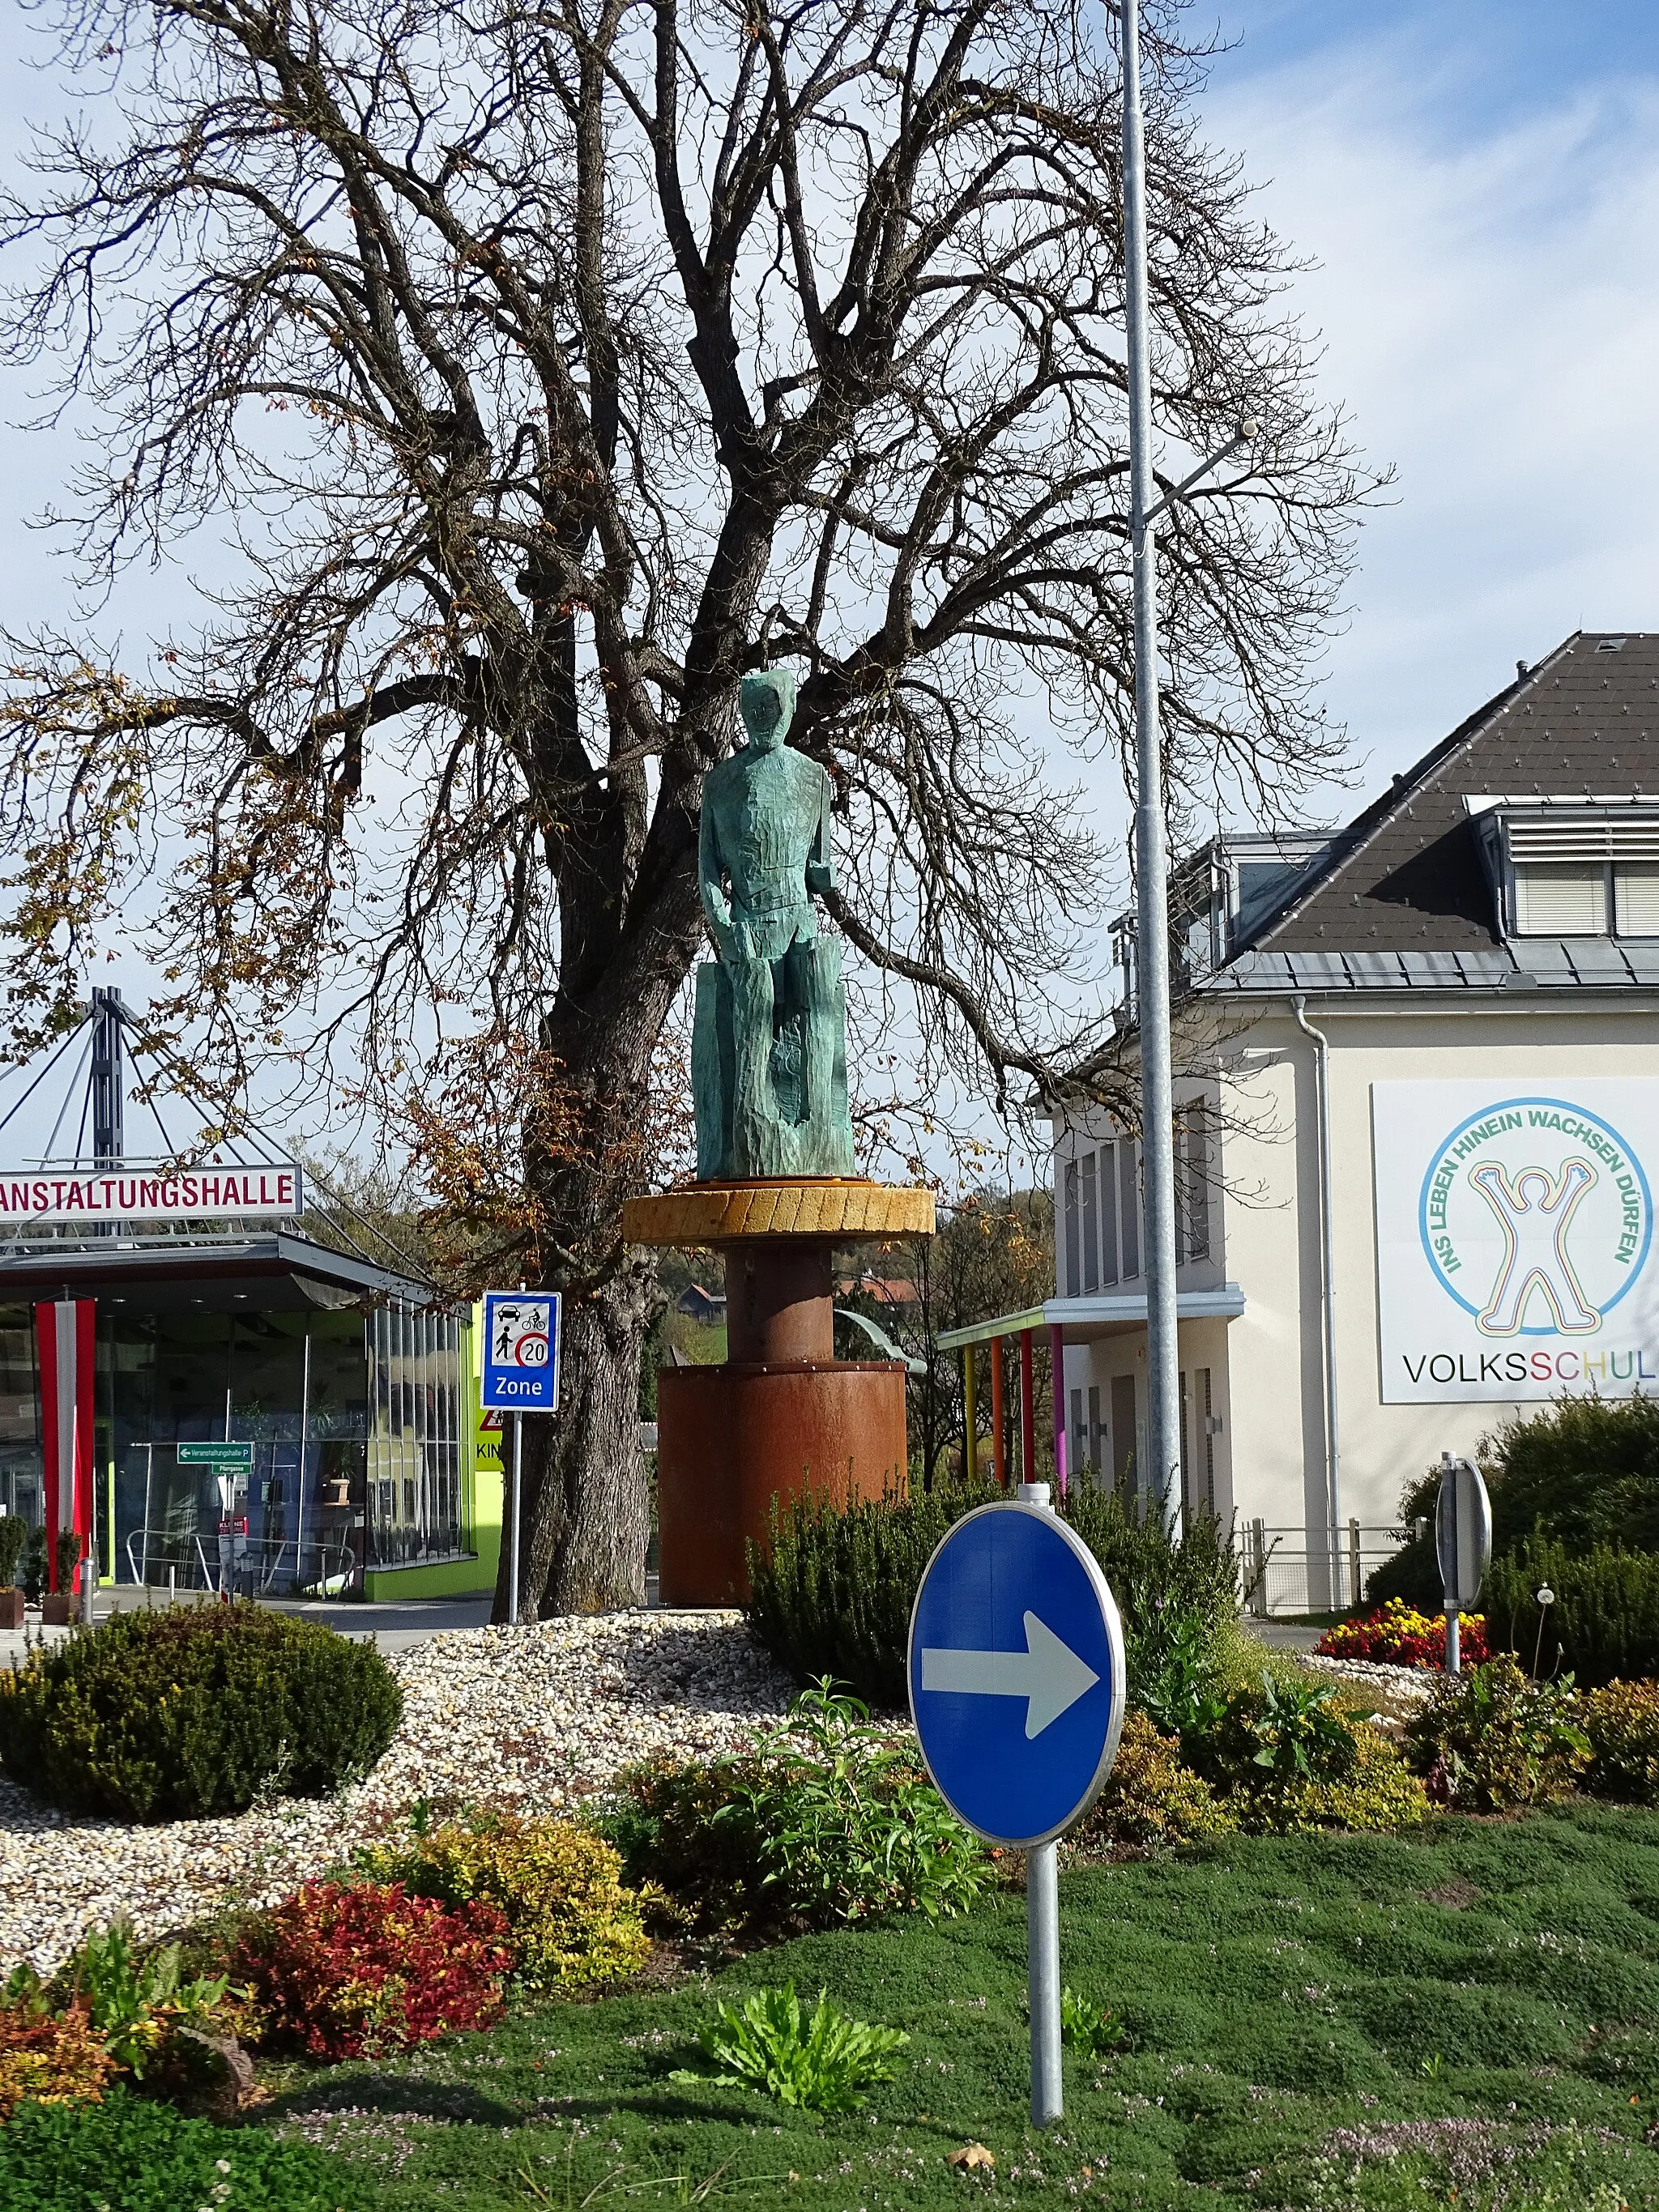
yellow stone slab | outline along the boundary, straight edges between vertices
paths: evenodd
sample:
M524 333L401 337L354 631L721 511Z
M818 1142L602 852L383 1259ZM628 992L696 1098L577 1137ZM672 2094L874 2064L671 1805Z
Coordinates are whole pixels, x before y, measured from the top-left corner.
M927 1190L852 1180L779 1178L744 1182L702 1183L623 1202L623 1240L633 1244L675 1247L713 1245L756 1237L811 1237L846 1240L935 1233L935 1200Z

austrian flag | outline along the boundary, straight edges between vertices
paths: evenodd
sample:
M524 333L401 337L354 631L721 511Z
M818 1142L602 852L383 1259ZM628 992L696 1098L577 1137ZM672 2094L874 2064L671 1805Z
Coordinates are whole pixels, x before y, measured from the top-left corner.
M94 1301L63 1300L35 1305L45 1467L45 1525L47 1541L48 1588L55 1594L59 1590L56 1541L60 1530L71 1530L82 1540L79 1548L83 1559L88 1555L92 1528L94 1449Z

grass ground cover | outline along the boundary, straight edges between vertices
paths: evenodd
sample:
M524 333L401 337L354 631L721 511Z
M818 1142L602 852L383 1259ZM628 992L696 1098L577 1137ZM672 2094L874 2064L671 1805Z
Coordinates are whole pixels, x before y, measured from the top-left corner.
M1063 1978L1080 1994L1122 2014L1132 2047L1102 2062L1067 2059L1066 2120L1044 2139L1026 2125L1024 1899L988 1896L966 1918L817 1936L747 1956L706 1986L547 2007L387 2064L340 2066L290 2086L263 2124L338 2153L377 2212L663 2202L744 2203L848 2212L952 2205L984 2194L1022 2203L1271 2206L1529 2205L1576 2212L1659 2204L1659 1814L1577 1802L1514 1820L1441 1820L1420 1840L1339 1835L1227 1838L1204 1856L1079 1871L1062 1880ZM686 2082L715 2000L787 1982L910 2036L891 2082L874 2088L866 2111L818 2122L744 2088ZM988 2146L996 2166L951 2169L945 2155L971 2141Z

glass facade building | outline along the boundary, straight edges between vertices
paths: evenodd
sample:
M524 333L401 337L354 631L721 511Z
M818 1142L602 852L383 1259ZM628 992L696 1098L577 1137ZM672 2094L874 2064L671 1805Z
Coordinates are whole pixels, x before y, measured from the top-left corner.
M472 1444L476 1431L470 1314L433 1306L424 1289L291 1235L224 1243L17 1253L0 1256L0 1509L42 1519L43 1465L33 1304L40 1298L91 1297L96 1301L95 1463L98 1559L102 1579L283 1596L360 1594L375 1575L471 1561ZM181 1444L246 1442L252 1468L227 1476L179 1455ZM493 1580L493 1561L479 1564L478 1581Z

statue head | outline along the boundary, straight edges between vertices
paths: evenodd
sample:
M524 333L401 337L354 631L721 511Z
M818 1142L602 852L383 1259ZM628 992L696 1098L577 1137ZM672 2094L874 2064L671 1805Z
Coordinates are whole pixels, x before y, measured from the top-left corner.
M759 751L769 752L782 746L797 703L794 675L787 670L769 670L748 672L740 678L739 709L750 744Z

